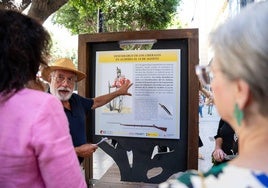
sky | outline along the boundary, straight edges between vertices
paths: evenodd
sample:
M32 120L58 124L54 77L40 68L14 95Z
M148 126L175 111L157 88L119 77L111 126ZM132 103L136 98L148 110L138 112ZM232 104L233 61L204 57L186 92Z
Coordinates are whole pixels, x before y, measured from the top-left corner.
M180 17L182 20L184 22L188 24L188 23L192 22L192 20L196 14L197 2L197 0L182 0L179 8L178 8L180 16Z
M63 50L76 49L78 48L78 36L76 35L71 35L71 33L65 28L61 26L57 25L53 25L51 21L52 16L50 16L45 22L43 25L49 32L50 33L51 33L53 41L57 43L57 46ZM13 1L15 5L19 6L21 4L22 0L11 0Z
M71 35L71 33L65 28L61 26L52 24L51 20L52 16L52 14L44 23L43 25L51 35L53 43L53 45L60 49L61 52L67 52L75 50L77 51L78 47L78 36L76 35ZM20 6L22 0L12 0L12 1L15 5ZM25 11L27 12L28 7Z
M56 41L60 48L64 49L75 48L77 49L78 45L78 35L72 35L67 29L62 26L57 25L53 25L51 21L51 15L45 22L43 25L50 33L52 33L53 40L57 40Z

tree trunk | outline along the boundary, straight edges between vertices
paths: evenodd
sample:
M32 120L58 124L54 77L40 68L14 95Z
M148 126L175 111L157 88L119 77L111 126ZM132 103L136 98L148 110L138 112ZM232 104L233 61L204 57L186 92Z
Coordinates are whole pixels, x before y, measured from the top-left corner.
M55 12L62 6L68 2L68 0L45 0L47 1L41 0L32 0L32 3L28 13L28 15L39 20L42 23L44 23L47 18L52 14Z
M10 0L3 0L1 1L0 2L0 8L6 9L10 9L15 10L22 12L23 11L30 5L30 8L28 12L28 15L38 20L42 23L44 23L47 18L61 7L69 1L67 0L22 0L21 4L18 8L14 3L14 1Z

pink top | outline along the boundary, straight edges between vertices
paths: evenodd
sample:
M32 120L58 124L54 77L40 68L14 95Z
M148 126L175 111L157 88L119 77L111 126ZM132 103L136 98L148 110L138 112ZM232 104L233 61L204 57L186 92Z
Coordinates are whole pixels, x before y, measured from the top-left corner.
M62 187L75 188L86 187L85 179L82 174L72 143L71 137L69 133L68 121L65 115L62 104L53 96L43 92L27 89L23 89L10 98L4 103L0 103L0 187L9 188L17 187L24 188L54 188Z

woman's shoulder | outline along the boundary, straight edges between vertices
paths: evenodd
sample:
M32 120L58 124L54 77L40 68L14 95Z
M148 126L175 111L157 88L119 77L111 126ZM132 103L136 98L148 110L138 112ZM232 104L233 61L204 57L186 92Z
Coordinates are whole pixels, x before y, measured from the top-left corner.
M33 108L45 106L54 105L62 106L60 101L54 96L50 94L43 91L42 91L31 89L26 88L21 90L17 93L16 93L14 97L12 97L12 101L17 103L18 106L22 105L20 106L23 108L31 109Z
M159 188L165 188L174 187L183 188L192 187L196 188L199 187L201 188L202 186L202 182L205 178L205 174L199 171L195 170L188 170L184 172L180 172L172 176L173 177L169 179L165 182L164 182L159 185ZM206 175L208 175L207 173Z
M56 97L44 91L43 91L32 89L25 88L20 91L19 91L18 95L19 93L18 97L24 98L25 100L30 99L33 101L35 99L39 99L37 100L35 101L40 101L40 99L42 99L41 101L47 100L51 100L56 99Z
M194 170L187 171L178 175L177 178L170 179L160 185L159 188L178 187L187 187L200 188L205 187L209 188L216 187L261 187L268 186L259 179L265 177L267 181L267 175L260 173L255 173L250 169L238 167L225 163L211 168L208 172L204 173Z

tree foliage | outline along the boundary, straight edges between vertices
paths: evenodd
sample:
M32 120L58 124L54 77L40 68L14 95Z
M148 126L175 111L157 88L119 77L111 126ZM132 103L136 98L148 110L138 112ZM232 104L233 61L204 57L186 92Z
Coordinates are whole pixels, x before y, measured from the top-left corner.
M59 0L21 0L21 4L15 4L15 0L0 0L0 8L11 9L15 9L22 12L28 7L28 15L38 19L42 23L52 14L56 12L54 18L54 22L64 26L74 34L89 33L94 33L98 32L98 12L101 11L104 18L104 31L111 32L119 31L140 30L165 29L171 21L181 0L131 0L133 1L125 0Z
M104 31L109 32L137 30L142 30L165 29L170 23L176 12L177 7L179 4L180 0L131 0L133 1L125 0L69 0L62 8L58 10L53 19L54 23L58 24L63 25L70 30L73 34L90 33L94 33L98 32L98 12L101 11L104 19Z
M43 24L49 16L56 12L52 22L62 25L67 28L72 34L93 33L98 32L98 12L101 11L104 18L104 31L108 32L142 30L165 29L171 24L175 23L179 26L178 20L175 16L177 7L181 0L125 0L45 0L21 0L20 4L16 4L14 0L0 0L0 8L17 10L21 12L28 10L28 15L37 19ZM52 50L52 56L54 57L61 56L61 54L66 54L74 59L75 57L75 52L73 51L69 54L62 52L55 41L54 42Z

